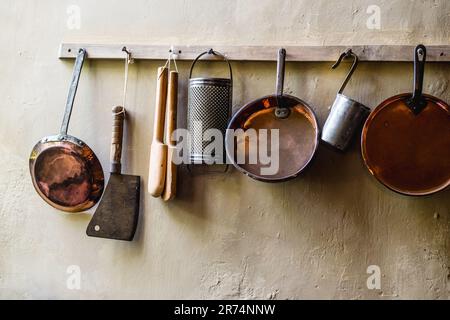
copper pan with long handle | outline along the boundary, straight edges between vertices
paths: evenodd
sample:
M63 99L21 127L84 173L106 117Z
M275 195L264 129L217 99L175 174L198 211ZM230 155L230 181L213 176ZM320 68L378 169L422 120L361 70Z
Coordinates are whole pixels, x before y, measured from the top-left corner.
M65 110L62 126L59 134L45 137L36 144L31 152L29 160L29 167L33 184L38 194L50 205L60 210L68 212L77 212L86 210L95 205L102 195L104 184L104 176L102 167L97 157L88 145L78 138L67 134L69 122L83 64L87 53L84 49L80 49L76 59Z
M363 128L361 144L362 155L366 166L374 177L388 188L401 194L415 196L427 195L446 189L450 184L450 108L448 104L439 98L422 93L424 70L426 58L426 47L419 44L415 49L414 56L414 89L413 93L400 94L387 99L374 109L367 119Z
M319 142L319 129L316 117L311 107L304 101L296 97L283 93L286 50L281 48L278 53L276 94L265 96L250 102L243 106L232 118L228 126L226 138L226 149L228 158L236 168L253 179L266 182L280 182L295 178L304 171L315 155ZM265 149L270 157L270 163L260 155L265 153L260 151ZM244 133L243 135L235 134L240 131Z

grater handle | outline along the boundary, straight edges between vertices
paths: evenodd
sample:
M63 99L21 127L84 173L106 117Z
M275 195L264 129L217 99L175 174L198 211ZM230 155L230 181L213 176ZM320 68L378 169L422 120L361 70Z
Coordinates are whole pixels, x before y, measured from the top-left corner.
M231 64L230 63L228 59L221 53L212 49L205 51L195 58L190 68L189 77L190 78L192 78L192 75L193 69L198 60L203 56L207 54L208 54L220 57L228 64L229 72L231 83L233 83L232 70Z

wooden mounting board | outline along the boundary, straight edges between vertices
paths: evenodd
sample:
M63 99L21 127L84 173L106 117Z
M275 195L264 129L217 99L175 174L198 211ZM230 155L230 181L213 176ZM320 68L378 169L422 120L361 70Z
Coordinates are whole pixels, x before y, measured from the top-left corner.
M350 48L356 53L361 61L383 61L404 62L413 61L414 50L415 46L405 45L357 45L355 46L284 46L287 52L286 60L291 61L308 62L335 61L341 53ZM125 59L125 53L121 50L125 45L132 54L132 59L163 60L167 60L172 45L115 44L64 43L62 43L59 52L59 58L75 58L78 48L85 48L90 59ZM242 61L276 61L278 46L212 46L214 50L223 53L229 60ZM427 48L427 62L450 62L450 45L428 45ZM173 46L175 52L178 52L177 60L193 60L202 52L209 50L210 46ZM214 59L213 55L206 55L204 59Z

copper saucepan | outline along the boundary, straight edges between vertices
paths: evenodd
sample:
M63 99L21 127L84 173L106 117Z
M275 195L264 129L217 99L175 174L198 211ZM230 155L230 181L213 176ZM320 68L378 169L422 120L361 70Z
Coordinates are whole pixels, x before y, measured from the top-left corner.
M424 67L426 59L426 49L423 45L419 45L415 48L414 63L414 92L397 95L390 98L381 103L370 115L365 123L362 134L361 146L363 159L371 174L375 176L381 183L392 190L402 194L416 196L432 194L444 189L450 185L450 108L448 104L441 100L430 95L422 94Z
M57 209L69 212L76 212L86 210L93 206L101 197L104 185L104 174L100 163L93 151L81 140L67 134L68 126L77 89L81 71L86 54L85 49L80 49L76 59L61 130L59 134L42 138L34 147L30 155L29 166L33 184L39 195L49 204Z
M233 116L228 126L226 137L226 150L229 159L236 168L250 177L265 182L278 182L288 180L296 177L305 169L312 159L317 149L319 142L319 129L316 117L311 107L304 101L294 96L283 94L286 49L280 49L278 53L277 76L277 93L260 98L245 105ZM258 152L261 147L261 129L266 129L268 138L267 149L271 155L278 151L278 170L273 173L263 173L270 166L262 160ZM257 132L256 139L258 143L257 150L250 145L250 135L237 137L233 133L240 129L246 134L251 129ZM278 145L270 144L274 129L278 134ZM244 157L239 159L239 149L244 150ZM252 153L256 161L251 162Z

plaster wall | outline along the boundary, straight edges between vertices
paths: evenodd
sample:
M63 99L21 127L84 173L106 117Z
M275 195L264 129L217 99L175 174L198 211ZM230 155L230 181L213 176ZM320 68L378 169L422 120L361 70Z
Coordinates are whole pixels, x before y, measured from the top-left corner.
M183 168L180 172L179 194L175 201L165 203L142 192L140 221L135 241L128 243L87 237L84 232L92 212L68 215L49 207L34 191L28 171L28 154L40 137L57 132L61 121L73 62L57 59L57 50L61 41L172 44L288 45L375 44L450 44L450 1L321 0L279 1L270 0L228 1L160 1L64 0L60 1L2 0L0 4L0 95L2 99L0 112L0 298L189 298L269 298L284 299L303 298L398 299L413 298L450 299L450 199L448 191L425 198L404 197L385 189L372 178L363 165L357 142L347 154L339 154L322 147L310 169L298 179L280 184L266 184L254 181L237 172L190 176ZM109 158L111 107L122 102L123 61L96 61L85 63L69 132L90 144L107 171ZM161 61L138 61L130 67L127 132L123 157L124 172L140 175L146 187L153 115L156 71ZM345 66L331 72L329 63L287 63L285 90L312 104L322 126L346 70ZM388 96L411 90L412 65L404 63L361 63L348 86L347 94L373 108ZM275 64L266 62L234 62L234 110L248 101L275 91ZM435 63L426 66L425 91L450 102L450 63ZM180 62L180 127L185 123L188 62ZM378 265L381 270L381 290L369 290L366 285L368 265ZM381 10L381 29L367 29L367 7L377 5ZM72 265L80 266L81 289L67 289L67 268ZM70 29L70 9L74 5L80 9L80 28Z

